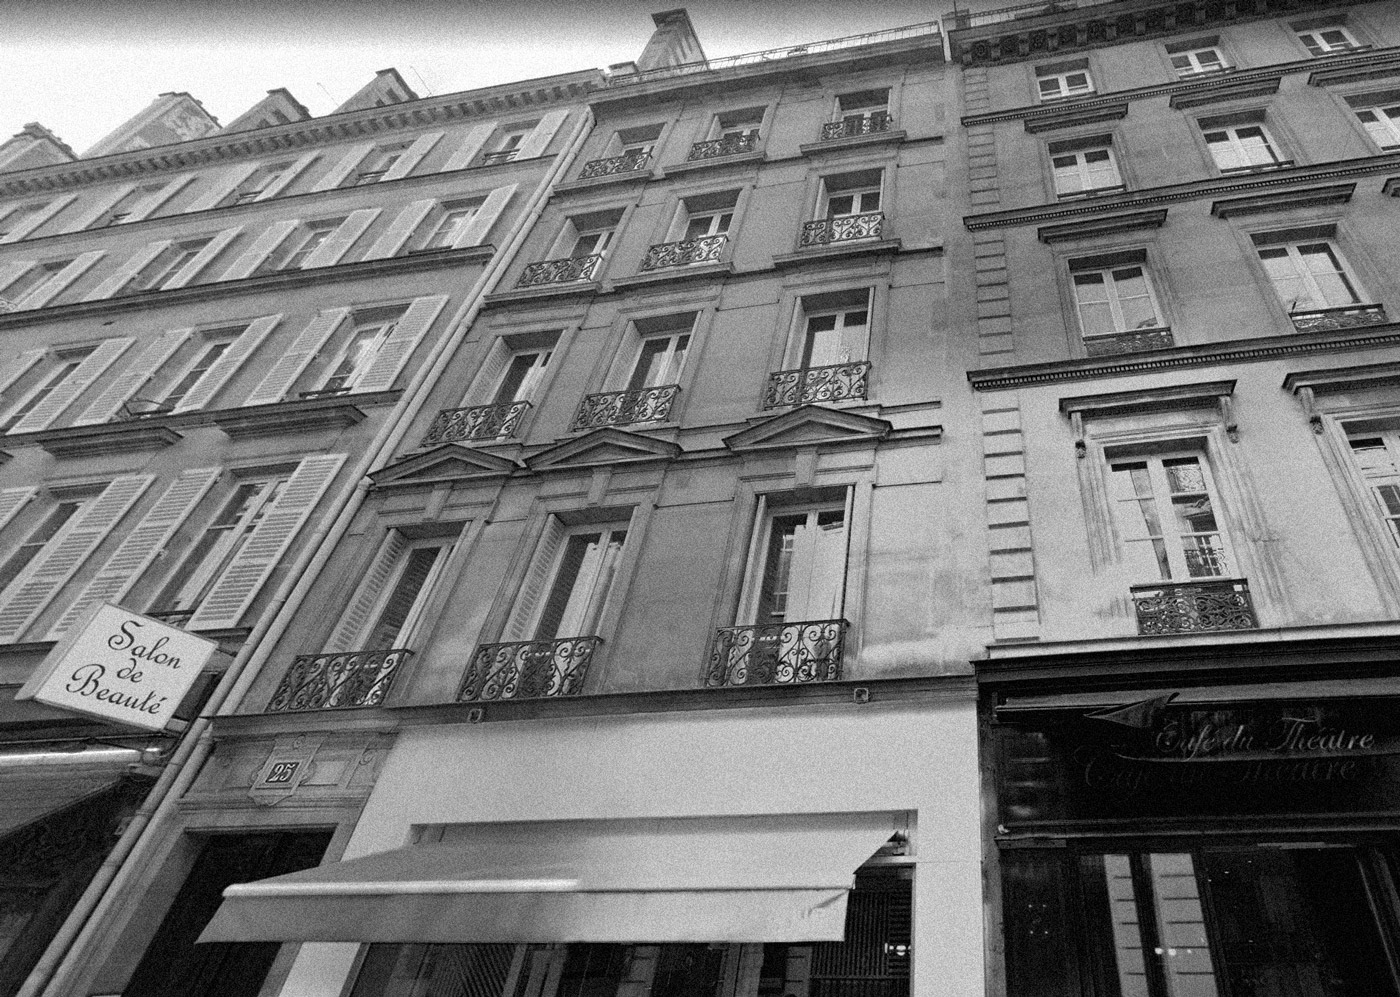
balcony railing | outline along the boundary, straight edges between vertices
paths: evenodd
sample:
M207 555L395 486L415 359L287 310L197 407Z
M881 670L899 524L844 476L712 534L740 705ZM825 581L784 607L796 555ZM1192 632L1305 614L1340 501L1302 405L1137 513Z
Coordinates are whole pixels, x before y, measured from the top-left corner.
M762 405L764 409L805 404L822 403L867 398L868 378L871 365L867 360L819 367L774 372L770 374Z
M1084 341L1087 356L1094 357L1117 355L1164 349L1174 346L1174 339L1170 328L1162 327L1142 330L1132 330L1109 335L1086 337Z
M551 640L487 644L477 647L457 695L457 701L461 702L579 695L581 691L590 661L603 640L595 635Z
M503 164L514 160L518 151L516 148L485 153L482 158L482 165L486 166Z
M757 685L787 685L840 680L843 646L849 623L842 619L724 628L717 631L710 650L704 681L706 687Z
M523 272L517 284L517 288L524 288L569 282L591 280L603 259L601 254L550 260L529 264Z
M673 384L660 386L586 395L581 403L571 427L572 431L618 425L664 421L668 418L680 386Z
M297 656L284 676L267 707L267 712L296 712L373 707L383 702L396 676L413 652L406 649L356 651Z
M1060 2L1045 3L1041 2L1017 5L983 12L958 11L944 18L948 30L958 30L990 24L1056 14L1075 10L1079 8L1098 6L1110 3L1120 2L1120 0L1064 0Z
M425 447L451 442L508 438L514 435L521 419L530 406L528 400L497 403L440 411L420 444Z
M640 170L648 164L651 154L649 150L636 150L614 157L595 160L586 163L580 173L579 179L587 179L624 174Z
M892 116L885 110L862 115L850 115L841 120L824 124L822 131L822 140L829 140L881 133L888 130L893 122Z
M833 217L804 223L799 243L800 248L828 245L834 243L868 239L878 239L881 233L884 216L881 212Z
M1198 579L1190 582L1132 586L1130 590L1135 607L1139 633L1145 635L1247 630L1259 628L1246 581L1237 579L1208 580Z
M1373 304L1352 305L1296 312L1291 313L1290 317L1296 330L1300 332L1330 331L1387 324L1388 319L1383 305Z
M751 152L756 148L758 136L756 130L728 135L718 139L693 143L687 157L688 161L697 161Z
M654 245L650 247L641 265L641 270L645 271L719 261L729 236L722 233L689 240Z

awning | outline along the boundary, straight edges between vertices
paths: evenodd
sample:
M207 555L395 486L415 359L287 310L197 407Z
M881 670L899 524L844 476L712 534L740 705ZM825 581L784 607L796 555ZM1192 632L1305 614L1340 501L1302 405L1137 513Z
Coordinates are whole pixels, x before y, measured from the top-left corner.
M225 889L224 902L199 941L486 942L788 942L842 939L846 901L857 868L906 823L904 813L879 813L456 825L439 829L441 839Z
M1076 692L1039 695L1009 695L994 709L998 720L1010 720L1031 714L1082 711L1123 707L1174 694L1171 706L1202 706L1286 700L1314 700L1400 697L1400 678L1368 678L1364 680L1322 680L1210 686L1185 686L1123 690L1085 690Z

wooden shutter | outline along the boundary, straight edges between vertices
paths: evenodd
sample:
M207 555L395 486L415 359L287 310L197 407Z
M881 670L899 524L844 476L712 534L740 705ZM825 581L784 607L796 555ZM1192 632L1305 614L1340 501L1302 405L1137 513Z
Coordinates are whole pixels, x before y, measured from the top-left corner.
M438 132L421 134L381 177L381 182L400 179L409 175L418 164L442 138L444 133Z
M382 211L377 208L353 210L330 236L303 261L301 269L309 269L334 265L339 262L346 253Z
M258 202L270 199L277 196L284 190L314 162L319 159L320 155L319 151L311 151L304 154L291 164L286 171L269 183L257 196L253 201Z
M184 209L186 213L209 210L218 206L259 169L260 164L255 162L234 165L214 179L213 184Z
M37 493L38 489L34 487L17 487L0 490L0 529L4 528Z
M41 210L31 215L12 229L0 239L0 243L11 243L19 241L26 237L77 199L77 194L69 194L58 197L51 201ZM65 231L75 230L70 228Z
M125 538L60 617L45 639L58 640L93 604L105 602L116 603L128 592L164 548L169 539L220 476L219 467L184 470Z
M115 527L153 480L151 475L133 475L116 478L97 496L85 503L74 521L47 543L27 569L0 594L0 642L13 642L19 637Z
M16 357L6 362L0 369L0 399L4 399L2 394L22 377L48 354L47 348L35 348L21 353Z
M236 626L266 580L279 563L300 529L310 516L346 459L345 454L329 454L309 457L302 460L281 493L205 598L187 625L188 630L213 629Z
M260 234L250 247L246 250L222 276L222 280L242 279L251 275L299 226L300 222L296 219L287 219L274 223Z
M409 545L409 540L397 531L390 531L372 565L361 581L359 588L325 648L326 652L357 650L356 644L381 596L396 570Z
M173 275L163 283L162 289L171 289L183 287L191 283L242 231L242 226L219 231L202 249Z
M461 144L442 167L441 172L453 171L470 167L484 146L496 129L496 123L479 123L467 132Z
M462 403L464 406L488 404L493 401L494 393L514 355L502 338L496 338Z
M135 339L128 337L104 340L59 384L7 432L14 434L40 431L48 426L90 385L108 369L123 352L132 345Z
M568 116L569 111L561 109L547 112L520 145L515 158L519 160L534 158L544 154L552 138Z
M157 240L147 244L124 263L84 297L83 301L96 301L112 297L121 291L145 269L154 260L171 245L171 240Z
M244 402L244 406L273 403L281 401L307 366L351 312L349 308L338 308L320 312L303 330L292 344L278 358L268 373Z
M209 403L252 353L281 321L282 314L255 319L247 327L191 387L173 410L176 414L202 408Z
M352 171L358 167L374 148L373 143L362 143L349 148L332 169L322 176L318 182L312 186L311 191L322 191L337 188L342 184Z
M95 250L81 254L60 271L31 292L18 304L20 308L25 310L43 307L65 290L105 256L105 251Z
M78 425L105 423L114 417L125 403L139 392L189 337L193 332L192 327L166 331L148 345L125 370L120 373L98 396L73 424Z
M425 199L412 202L401 210L388 229L383 232L365 255L365 259L382 259L397 256L414 232L432 210L437 202L431 199Z
M38 264L32 261L19 260L0 265L0 294L3 294L6 289L28 273ZM0 307L0 311L5 310Z
M98 198L81 209L78 214L68 221L63 230L66 233L82 231L87 229L136 189L136 183L128 183L99 193Z
M194 174L186 174L169 182L161 189L152 193L138 202L127 216L123 223L134 222L151 216L163 205L192 182L194 178Z
M446 295L415 299L395 325L393 330L381 345L364 376L354 386L355 392L388 391L421 339L443 308L447 300Z
M493 189L470 221L463 229L453 244L454 248L462 248L484 244L497 219L515 192L517 185L510 185Z
M546 596L554 574L555 565L568 535L568 530L556 516L551 515L540 538L503 635L506 641L529 640L531 625Z

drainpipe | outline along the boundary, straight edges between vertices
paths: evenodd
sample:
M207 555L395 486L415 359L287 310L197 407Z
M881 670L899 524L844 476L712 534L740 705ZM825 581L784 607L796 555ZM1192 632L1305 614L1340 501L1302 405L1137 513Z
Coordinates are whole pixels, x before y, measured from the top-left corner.
M417 413L432 391L480 312L484 296L492 292L544 210L553 187L574 162L593 125L592 109L586 104L568 145L547 171L502 251L495 255L453 317L450 335L438 342L356 468L354 491L343 500L334 519L317 528L207 702L204 714L192 721L160 777L15 997L71 997L74 976L88 964L83 957L153 845L155 827L170 818L180 797L188 790L213 749L212 717L231 714L239 705L287 629L310 588L367 497L371 484L366 473L392 458Z

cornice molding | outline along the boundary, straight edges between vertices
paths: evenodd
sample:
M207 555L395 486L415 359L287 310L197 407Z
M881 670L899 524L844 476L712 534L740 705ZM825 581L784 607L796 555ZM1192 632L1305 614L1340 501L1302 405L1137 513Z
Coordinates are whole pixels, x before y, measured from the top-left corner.
M1037 231L1038 240L1047 244L1104 236L1132 230L1161 228L1165 223L1168 212L1166 208L1154 210L1094 218L1073 222L1041 227Z
M1173 95L1168 101L1170 109L1179 110L1238 100L1269 96L1277 94L1282 76L1271 76L1254 82L1242 81L1230 81L1211 88L1193 92Z
M1038 134L1050 131L1122 119L1127 115L1129 108L1128 101L1101 104L1093 108L1077 109L1066 113L1041 115L1025 118L1024 128L1027 133Z
M1349 203L1355 191L1356 183L1350 183L1288 190L1237 198L1218 200L1211 205L1211 215L1226 219L1240 215L1268 213L1307 207L1313 207Z

